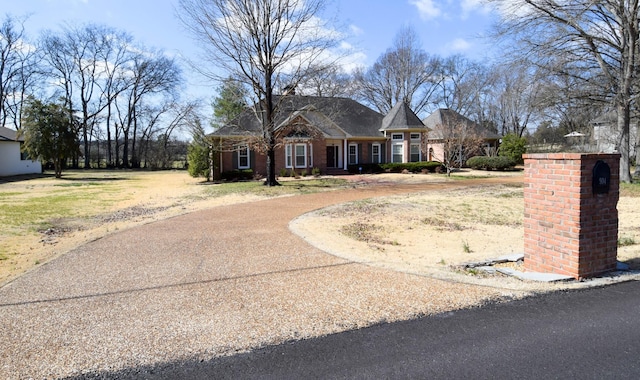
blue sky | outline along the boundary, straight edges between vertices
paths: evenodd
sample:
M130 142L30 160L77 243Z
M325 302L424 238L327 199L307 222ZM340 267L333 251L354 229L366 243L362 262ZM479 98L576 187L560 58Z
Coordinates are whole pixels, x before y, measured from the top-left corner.
M354 57L355 63L361 65L371 65L391 44L398 30L405 25L413 27L420 36L424 50L431 54L443 56L459 53L474 59L484 59L491 45L489 41L478 37L486 32L491 24L492 14L482 7L479 0L332 0L332 6L325 12L340 23L345 32L345 41L358 52ZM184 30L175 16L176 0L2 0L1 14L11 14L15 16L30 15L25 25L28 34L34 38L44 29L56 30L65 22L77 24L88 23L103 24L129 32L137 42L151 48L163 49L167 54L196 58L197 47ZM192 86L198 80L192 79Z

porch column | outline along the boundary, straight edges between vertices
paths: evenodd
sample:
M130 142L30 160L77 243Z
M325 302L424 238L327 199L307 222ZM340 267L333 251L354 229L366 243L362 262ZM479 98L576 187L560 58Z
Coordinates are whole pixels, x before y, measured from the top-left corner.
M343 155L342 153L343 161L343 170L348 170L348 143L347 139L344 140Z

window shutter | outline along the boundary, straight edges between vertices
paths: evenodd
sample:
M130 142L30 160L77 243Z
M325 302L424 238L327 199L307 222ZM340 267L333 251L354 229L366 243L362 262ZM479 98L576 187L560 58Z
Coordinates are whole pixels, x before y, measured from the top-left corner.
M234 169L238 169L238 152L234 150L232 153L232 164L233 162L232 168Z
M372 148L373 144L372 143L368 143L368 153L369 151L368 158L368 162L371 163L373 162L373 152Z

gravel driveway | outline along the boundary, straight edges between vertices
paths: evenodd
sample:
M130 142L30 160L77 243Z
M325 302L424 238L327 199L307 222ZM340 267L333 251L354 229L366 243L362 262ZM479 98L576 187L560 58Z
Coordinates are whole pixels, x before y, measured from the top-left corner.
M444 281L372 267L338 258L313 247L288 230L289 221L306 212L332 204L364 198L443 187L442 183L397 186L383 185L276 199L214 208L118 232L83 246L24 275L0 289L0 379L52 378L199 359L205 360L220 355L229 355L265 345L329 334L379 323L407 319L476 305L510 295L502 290ZM456 182L448 186L462 186L470 182Z

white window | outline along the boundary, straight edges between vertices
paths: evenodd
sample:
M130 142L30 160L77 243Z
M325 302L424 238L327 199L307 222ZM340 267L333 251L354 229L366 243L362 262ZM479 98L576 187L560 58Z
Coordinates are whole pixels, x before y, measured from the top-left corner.
M310 148L309 151L309 157L307 154L307 144L286 144L285 147L285 166L288 168L296 167L297 168L304 168L308 167L306 162L310 162L311 157Z
M401 143L393 143L392 146L392 162L397 163L402 163L403 161L403 144Z
M400 140L400 141L404 140L404 134L400 133L396 133L392 134L392 140L396 140L396 141Z
M348 161L350 165L353 165L358 164L357 144L350 144L348 148Z
M306 167L307 157L306 150L307 152L306 145L307 144L296 144L295 147L295 166L298 167Z
M250 166L250 153L248 145L243 145L238 148L238 169L248 169Z
M411 143L410 148L410 162L417 162L421 161L421 157L420 144L418 143Z
M285 164L286 168L291 168L292 166L292 146L291 144L287 144L285 147Z
M410 139L413 141L419 141L420 139L420 133L411 133L410 135Z
M372 163L381 163L381 159L380 158L381 154L380 149L380 144L379 144L375 143L377 144L372 144Z

